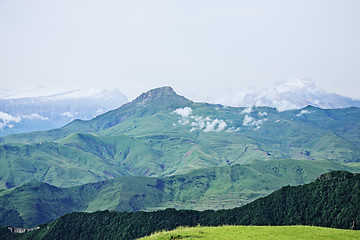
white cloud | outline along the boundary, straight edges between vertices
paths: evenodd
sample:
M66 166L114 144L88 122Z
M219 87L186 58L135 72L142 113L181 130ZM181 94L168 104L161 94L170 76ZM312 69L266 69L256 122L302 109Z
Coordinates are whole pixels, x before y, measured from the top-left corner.
M268 119L265 118L257 120L252 117L248 115L247 114L244 118L243 123L244 126L254 126L256 130L260 128L260 127L264 122L268 120Z
M208 132L213 131L219 132L225 130L225 129L227 125L223 120L215 119L214 120L206 121L206 126L204 130L204 132Z
M299 114L295 115L298 117L301 116L305 114L309 114L310 112L307 110L302 110Z
M5 123L10 122L19 122L21 121L21 117L16 117L11 115L4 112L0 112L0 120Z
M0 130L4 129L5 127L9 127L9 126L13 127L14 125L9 123L13 122L17 123L21 121L21 117L19 117L13 116L4 112L0 112Z
M219 123L219 121L220 120L216 119L210 122L211 121L208 121L206 122L206 126L204 130L204 132L216 131L215 130L216 125L220 124Z
M173 111L172 113L175 113L179 115L183 118L187 118L191 115L193 110L189 107L184 107L186 108L179 108Z
M268 115L267 112L260 112L257 114L261 117L267 116Z
M46 117L44 117L38 114L34 113L32 114L26 115L22 115L21 118L24 119L31 119L29 120L33 119L48 120L50 120Z
M195 116L197 117L192 117L194 118L192 119L196 121L191 122L191 126L193 127L192 129L194 130L198 129L200 130L206 128L209 123L210 119L211 118L206 117L204 120L204 118L200 116Z
M177 114L181 116L181 118L177 122L181 125L190 125L192 128L189 130L192 132L196 130L202 130L205 132L209 132L214 131L218 132L226 130L227 124L224 120L218 119L212 119L208 116L204 118L205 117L199 116L195 116L191 115L193 111L190 107L187 107L183 108L179 108L172 112L172 114Z
M280 101L276 100L276 102L274 99L273 104L274 104L273 106L280 112L281 112L294 109L298 109L301 107L297 105L292 103L287 100L284 100L284 99ZM261 105L257 105L260 106L264 106L262 103Z
M327 92L317 86L314 81L306 77L302 77L276 83L274 85L264 89L249 89L237 90L233 89L220 92L221 95L216 97L212 100L208 101L235 107L246 107L257 106L255 107L265 106L277 108L278 111L292 110L295 109L301 109L309 105L322 108L342 108L352 106L358 106L359 102L339 95Z
M29 120L35 119L46 120L50 120L47 118L35 113L27 115L15 116L13 116L9 114L4 112L0 112L0 130L4 129L6 127L11 128L15 127L13 123L18 123L22 121L22 119L31 119Z
M251 125L251 124L254 120L254 118L253 118L248 115L247 114L244 118L243 123L244 126L248 126Z
M65 112L60 114L62 115L60 116L68 117L69 118L73 118L74 116L75 115L70 112Z
M99 115L105 112L103 108L98 108L96 112L96 115Z
M218 124L218 129L216 130L217 132L225 130L225 129L227 126L227 124L222 120L220 120Z
M241 113L242 114L250 114L252 111L252 107L248 107L244 109Z
M184 125L188 125L190 123L189 119L183 118L184 119L179 119L178 123L179 121L179 124Z

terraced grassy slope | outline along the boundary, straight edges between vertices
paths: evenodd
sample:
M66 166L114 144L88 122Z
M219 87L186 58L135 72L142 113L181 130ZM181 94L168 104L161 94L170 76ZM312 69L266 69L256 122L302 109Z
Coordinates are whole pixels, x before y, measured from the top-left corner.
M10 225L20 227L24 226L31 227L54 220L66 213L77 211L85 211L90 212L100 210L135 211L144 210L150 211L168 208L206 210L204 209L223 209L239 207L256 199L267 195L283 186L304 184L317 178L319 172L324 173L330 170L343 169L360 172L360 167L343 165L329 161L291 160L274 160L265 162L261 161L254 161L248 164L209 168L196 170L187 174L161 178L151 177L122 177L100 182L65 188L56 187L45 183L37 182L27 183L18 187L0 192L0 225Z
M138 240L157 240L180 239L194 239L211 240L215 239L220 240L235 240L250 239L273 240L282 240L280 239L289 240L306 240L310 239L339 240L343 239L345 240L360 239L360 231L356 231L337 229L308 226L233 226L211 227L202 227L198 226L193 228L185 227L181 227L172 231L155 233L150 236L141 238Z

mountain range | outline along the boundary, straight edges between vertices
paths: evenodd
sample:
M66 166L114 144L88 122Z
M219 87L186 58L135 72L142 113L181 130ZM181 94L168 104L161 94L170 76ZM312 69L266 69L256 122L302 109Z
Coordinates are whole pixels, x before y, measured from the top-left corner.
M0 153L3 170L1 182L3 186L15 186L30 181L42 181L59 186L68 186L129 175L152 176L163 176L186 173L192 170L206 167L231 165L245 163L253 159L263 160L280 159L302 159L306 160L327 159L341 163L358 162L360 154L359 144L360 112L359 108L331 109L325 110L309 106L303 109L280 112L275 109L267 107L245 108L235 108L204 103L196 103L176 94L169 86L155 89L143 94L130 103L126 104L115 110L108 112L88 121L76 120L61 128L48 131L11 135L1 138ZM12 172L22 172L15 177Z
M360 107L360 101L334 93L330 93L317 86L313 80L304 77L302 78L296 78L279 82L274 85L267 88L261 89L250 88L248 89L233 90L220 94L212 101L219 104L234 106L267 106L276 108L280 111L295 109L300 109L310 105L320 108L330 109L352 107Z
M127 103L127 97L121 93L116 89L80 89L54 94L46 88L37 88L27 91L12 91L4 89L0 89L0 137L12 134L43 130L49 130L63 126L75 119L89 120L101 114L119 107L123 104ZM333 93L329 93L315 85L315 82L307 78L296 78L286 81L279 82L272 86L262 90L254 89L244 89L227 91L220 93L209 101L226 106L241 107L264 106L276 108L278 111L282 111L303 108L309 105L321 108L330 109L352 107L360 107L360 101L356 100Z
M360 109L355 107L338 109L323 109L311 106L300 109L282 111L269 107L230 107L217 104L197 103L176 94L171 87L162 87L144 93L134 100L90 120L75 120L63 127L51 130L11 135L0 138L0 203L0 223L5 225L11 222L28 226L52 220L65 213L73 211L93 211L106 209L128 211L163 209L167 207L201 209L216 209L229 208L245 204L284 186L307 183L316 179L320 174L333 170L360 171Z
M10 134L27 132L39 130L47 130L60 127L70 122L75 119L89 120L103 113L116 108L127 102L127 97L115 89L111 90L105 89L79 89L61 93L41 96L31 96L38 92L27 92L19 94L11 93L4 90L0 92L0 136L4 136Z

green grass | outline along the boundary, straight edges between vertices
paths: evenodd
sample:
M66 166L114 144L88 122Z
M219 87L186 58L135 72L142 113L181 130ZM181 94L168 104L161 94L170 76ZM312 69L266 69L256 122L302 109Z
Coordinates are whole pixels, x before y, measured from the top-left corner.
M201 210L212 209L227 209L242 206L256 199L267 195L284 186L304 184L314 180L321 174L333 170L345 170L359 172L360 168L359 164L346 165L326 160L319 161L301 160L273 160L271 161L253 161L247 164L199 169L186 174L160 178L132 176L116 178L109 180L77 186L62 188L39 182L26 184L0 192L0 205L4 207L0 210L0 214L6 215L6 211L11 211L19 213L25 222L25 226L35 226L41 223L48 222L55 219L63 214L74 211L85 211L90 212L100 210L135 211L151 211L169 208ZM15 224L3 218L2 225ZM20 219L15 217L11 219Z
M42 227L39 231L26 235L26 239L40 239L40 235L46 236L45 239L55 239L56 236L60 236L64 239L87 239L91 236L98 236L93 239L132 239L147 236L158 231L175 229L180 226L263 226L290 226L299 225L328 227L340 229L349 229L353 221L359 222L360 210L360 174L355 174L343 171L334 171L320 176L312 183L299 186L286 186L264 198L260 198L244 206L227 210L211 211L178 210L171 208L161 211L148 212L142 211L135 212L99 211L90 213L78 212L69 213ZM154 178L142 178L149 186L153 186L153 190L145 194L134 194L131 202L125 201L118 205L126 206L126 203L130 203L130 207L140 208L147 204L153 204L161 194L161 189L165 186ZM41 207L42 210L51 209L59 211L66 210L68 201L72 207L71 198L64 195L65 191L47 184L47 191L42 191L40 195L55 196L55 201L48 200L48 204ZM318 239L322 236L326 238L333 235L337 240L337 235L330 233L319 234L313 231L306 234L296 230L286 232L277 230L282 228L270 228L275 232L255 230L256 237L270 236L280 239L293 238L300 236L306 239L311 235ZM30 187L36 190L42 183L33 183L33 186L25 185L14 190L21 193L0 203L0 206L5 206L22 196L26 189ZM26 219L20 219L14 209L10 209L0 214L7 219L8 223L20 223ZM105 185L109 184L116 188L115 182L105 182L82 186L79 190L84 188L101 189L101 184ZM103 199L117 198L124 194L112 195L113 190L107 191L104 187L105 194ZM30 219L36 217L41 218L47 211L40 211L41 216L35 212L30 212ZM240 230L235 234L229 230L231 236L243 236L251 238ZM129 197L137 191L135 186L124 186L119 187L127 187L134 192L125 197ZM29 203L44 202L49 199L44 198L39 200L31 199ZM166 236L170 239L183 236L175 232L175 236ZM80 196L84 194L79 191L77 195L72 187L73 192L72 196ZM216 235L209 235L209 239L218 239ZM223 233L219 233L227 239L231 237ZM185 236L195 237L195 234L185 234ZM277 234L285 234L285 238L282 238ZM184 182L188 181L184 178L178 180ZM56 206L50 203L61 202ZM1 226L13 225L13 224L0 224ZM42 205L38 204L36 209Z
M260 239L264 240L273 239L279 240L284 239L284 240L295 239L299 240L304 239L304 240L313 239L332 239L337 240L360 239L360 231L344 230L328 228L307 226L233 226L211 227L197 227L192 227L194 228L182 227L172 231L155 233L148 237L140 238L142 240L158 240L181 239L199 239L204 240L208 239L211 240L218 239L216 240L249 239Z
M90 211L101 209L126 210L154 210L168 207L194 209L215 209L230 208L243 205L257 198L264 196L285 185L296 185L310 182L323 173L333 170L346 170L357 173L360 169L360 120L360 108L351 108L330 110L307 107L308 114L298 115L301 110L279 112L275 109L266 107L254 107L249 116L256 120L264 120L259 129L254 126L244 126L244 108L235 108L203 103L195 103L178 95L169 88L152 89L132 102L88 121L77 120L60 129L7 136L0 139L0 189L12 189L17 186L33 181L39 181L65 188L112 179L123 176L134 176L138 178L117 180L102 185L98 189L89 184L87 190L75 190L82 195L73 194L72 190L59 190L64 196L64 207L68 196L75 201L74 196L81 198L81 210ZM26 213L30 216L37 203L28 199L48 202L52 207L57 201L46 194L40 195L48 190L39 187L36 191L32 188L27 188L28 197L15 192L1 191L0 195L4 208L18 211L22 216ZM181 124L181 116L171 113L177 108L192 107L192 122L197 117L223 120L232 131L208 132L198 129L191 132L192 124ZM155 178L146 182L141 176L159 177L164 183L163 188L156 188ZM260 116L265 111L267 120ZM6 202L7 199L15 199L11 202Z
M235 108L203 103L194 103L178 95L168 88L153 90L141 96L132 102L88 121L75 121L62 128L49 131L12 135L0 139L0 188L10 188L32 181L41 181L61 187L71 186L109 179L120 176L154 176L163 177L187 173L196 169L248 163L254 159L261 160L295 159L312 160L326 159L339 163L358 162L360 157L360 108L352 108L329 110L310 107L306 108L309 113L297 117L300 110L295 110L280 112L268 107L257 107L247 114L242 114L243 108ZM228 131L216 131L204 132L204 129L191 131L193 125L199 118L226 121ZM172 111L187 106L193 110L187 124L181 124L182 118ZM264 120L258 130L254 125L243 126L246 115L256 120ZM266 112L267 116L259 116Z

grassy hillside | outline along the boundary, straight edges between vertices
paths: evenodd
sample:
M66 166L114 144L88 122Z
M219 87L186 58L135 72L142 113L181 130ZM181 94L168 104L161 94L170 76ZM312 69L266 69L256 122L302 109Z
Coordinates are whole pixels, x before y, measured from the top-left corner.
M260 197L265 196L285 185L303 184L313 180L323 173L332 170L360 171L360 108L332 109L320 109L309 106L303 109L280 112L273 108L263 107L239 108L203 103L196 103L176 94L169 86L144 93L132 102L88 121L77 120L59 129L8 136L0 139L0 224L32 225L52 220L70 211L91 211L108 209L122 211L156 210L170 207L180 209L221 209L241 206Z
M255 161L247 164L222 167L215 167L196 170L187 174L161 178L149 177L122 177L100 182L65 188L61 188L39 182L28 183L15 188L0 192L0 225L10 225L18 227L24 226L29 227L54 220L66 213L77 211L85 211L89 212L101 210L132 211L146 210L150 211L168 208L201 210L212 209L227 209L242 206L256 199L267 195L283 186L304 184L316 179L320 174L334 169L355 170L360 171L360 167L356 168L329 161L287 160L274 160L269 162Z
M273 227L265 226L232 226L210 227L202 227L198 226L193 228L185 227L181 227L172 231L155 233L150 236L141 238L138 240L157 240L180 239L194 239L211 240L215 239L220 240L235 240L250 239L273 240L303 240L313 239L340 240L360 239L360 231L356 231L336 229L308 226L271 226Z
M128 212L100 211L92 213L69 213L48 224L41 225L40 229L20 235L11 235L5 228L0 229L2 239L13 239L18 237L23 239L135 239L162 230L173 230L180 226L187 226L191 227L198 226L249 225L275 226L290 225L308 225L337 228L350 229L353 220L359 222L360 210L360 174L354 174L347 172L337 171L322 175L314 182L300 186L284 187L266 197L257 200L242 207L228 210L211 211L213 210L201 211L167 209L162 211L148 212ZM270 228L265 231L273 231L277 234L276 228ZM344 237L347 232L343 232Z
M40 181L45 182L59 186L71 186L104 180L119 176L142 175L151 175L155 173L148 170L151 169L158 172L162 171L157 161L162 157L162 153L153 149L145 144L134 140L124 135L105 137L96 136L89 134L74 133L59 141L55 142L45 142L22 145L16 144L6 144L0 145L0 172L1 176L0 185L4 188L10 188L31 181Z
M122 176L165 176L183 174L195 169L209 168L215 166L228 166L246 163L254 159L274 161L283 157L274 157L265 147L269 148L270 144L261 146L247 137L237 132L203 132L181 133L174 130L172 134L168 133L155 135L140 133L136 136L121 134L113 134L106 136L84 133L74 133L58 141L23 144L10 143L0 144L0 188L7 189L32 181L40 181L61 187L71 186L104 180ZM326 156L348 156L356 154L355 150L343 148L338 137L333 134L323 136L320 145L317 141L308 143L318 150L312 152L308 151L299 152L296 156L305 160L312 160L310 156L317 156L316 159L321 159L326 152L324 159L328 159L334 162L345 162L333 160ZM329 168L328 170L340 170L344 168ZM273 151L279 152L274 146ZM351 145L347 140L346 145ZM318 175L324 172L317 172Z
M179 96L168 87L152 90L143 94L132 102L89 121L75 121L59 129L43 132L38 132L8 136L0 139L0 188L7 189L31 181L41 181L61 187L71 186L108 179L120 176L156 176L161 177L187 173L197 169L247 163L255 159L262 160L294 159L315 160L327 159L337 163L360 162L360 108L336 109L331 110L309 107L299 110L279 112L275 109L266 107L248 108L235 108L203 103L196 103Z

